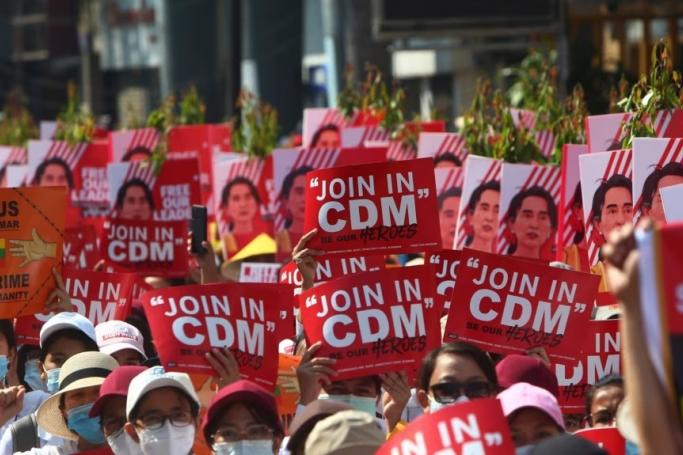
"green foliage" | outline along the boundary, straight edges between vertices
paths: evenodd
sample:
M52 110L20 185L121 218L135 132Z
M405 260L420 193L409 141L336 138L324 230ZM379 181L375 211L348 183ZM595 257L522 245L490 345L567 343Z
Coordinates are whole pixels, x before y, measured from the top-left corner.
M238 126L233 121L232 144L234 150L255 158L264 158L270 154L277 144L279 126L277 112L270 104L258 101L253 93L244 90L239 94L238 105L241 109L241 118Z
M206 107L195 86L191 85L184 93L180 103L180 111L178 119L178 123L181 125L188 125L205 124L205 115Z
M545 105L556 90L557 69L555 65L558 56L554 50L547 53L532 50L517 67L503 69L503 76L512 76L515 80L507 92L507 96L512 107L537 111Z
M551 127L555 137L555 147L551 160L558 165L561 161L562 153L562 148L564 144L582 144L586 142L585 133L585 119L588 114L583 88L579 83L574 88L571 95L565 100L562 112L558 119Z
M8 93L0 121L0 145L26 147L28 140L33 139L38 137L38 130L29 112L25 107L21 93L17 90Z
M470 107L464 116L464 126L462 132L466 142L469 153L482 156L493 156L493 148L490 139L492 131L491 127L493 120L492 97L492 88L490 80L486 79L479 79L477 82L476 91Z
M95 120L91 113L84 107L80 105L75 84L70 81L67 86L67 103L64 109L58 114L57 121L57 127L54 136L56 140L66 141L70 145L74 145L78 143L90 142L95 132Z

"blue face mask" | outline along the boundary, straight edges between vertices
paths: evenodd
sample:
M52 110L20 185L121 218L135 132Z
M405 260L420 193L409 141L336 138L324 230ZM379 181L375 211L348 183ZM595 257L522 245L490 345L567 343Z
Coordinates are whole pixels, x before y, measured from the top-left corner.
M372 417L376 417L376 409L377 407L376 398L372 397L362 397L354 395L333 395L328 395L328 399L345 403L352 407L355 410L364 412L372 416Z
M47 388L48 392L52 394L56 393L59 389L59 378L60 368L54 368L46 371L47 375Z
M92 418L88 416L88 414L94 403L90 403L72 409L67 412L67 427L92 444L102 444L105 442L105 438L100 428L99 418Z
M42 391L47 392L47 387L45 383L41 377L41 371L40 364L39 360L35 359L34 360L30 360L25 363L25 368L24 381L32 390L37 391Z
M5 355L0 355L0 380L4 380L6 377L9 367L9 360L7 356Z

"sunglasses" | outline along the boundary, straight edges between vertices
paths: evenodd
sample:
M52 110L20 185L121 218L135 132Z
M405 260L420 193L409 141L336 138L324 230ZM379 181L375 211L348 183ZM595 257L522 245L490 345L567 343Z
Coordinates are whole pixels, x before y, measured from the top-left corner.
M476 381L462 384L457 382L447 382L436 384L429 388L435 400L440 403L445 404L453 403L463 395L470 399L482 398L491 396L494 392L494 388L489 382L483 381Z

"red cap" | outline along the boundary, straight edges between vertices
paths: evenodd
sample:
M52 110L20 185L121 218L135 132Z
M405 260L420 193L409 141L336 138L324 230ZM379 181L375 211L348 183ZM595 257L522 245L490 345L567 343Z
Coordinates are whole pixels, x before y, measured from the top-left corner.
M531 356L516 354L505 356L497 365L496 370L499 384L501 388L506 389L514 384L522 382L528 383L546 390L557 397L559 393L558 382L555 375L540 359Z
M219 390L210 404L202 422L202 430L207 444L211 445L208 428L214 419L218 417L225 408L229 405L239 401L243 401L257 408L271 413L277 429L281 432L283 431L280 422L275 397L262 387L248 380L239 380Z
M107 377L101 385L98 399L94 403L89 413L89 417L95 417L100 415L103 409L104 405L108 398L115 397L126 397L128 393L128 389L132 379L148 368L141 366L129 366L120 366L114 369Z

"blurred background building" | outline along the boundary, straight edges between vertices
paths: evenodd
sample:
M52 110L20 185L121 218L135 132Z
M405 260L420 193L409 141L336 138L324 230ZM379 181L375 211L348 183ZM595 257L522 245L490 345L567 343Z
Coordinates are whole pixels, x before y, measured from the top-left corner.
M664 37L673 44L675 66L683 68L683 2L672 0L480 0L476 2L385 0L4 0L0 2L0 104L9 90L20 86L27 98L29 108L38 119L53 119L65 101L67 80L78 82L82 98L102 121L116 127L132 115L142 119L168 93L179 92L193 82L207 102L207 120L220 121L235 114L234 100L241 86L249 89L278 108L283 134L297 129L302 107L334 105L346 68L351 68L357 78L362 76L366 62L374 64L407 87L409 110L426 116L434 106L449 119L461 114L470 102L477 76L497 76L501 69L520 61L530 48L557 49L560 86L565 90L580 81L586 91L590 111L600 113L607 109L609 89L623 76L633 81L648 69L651 44ZM502 75L495 83L505 85Z

